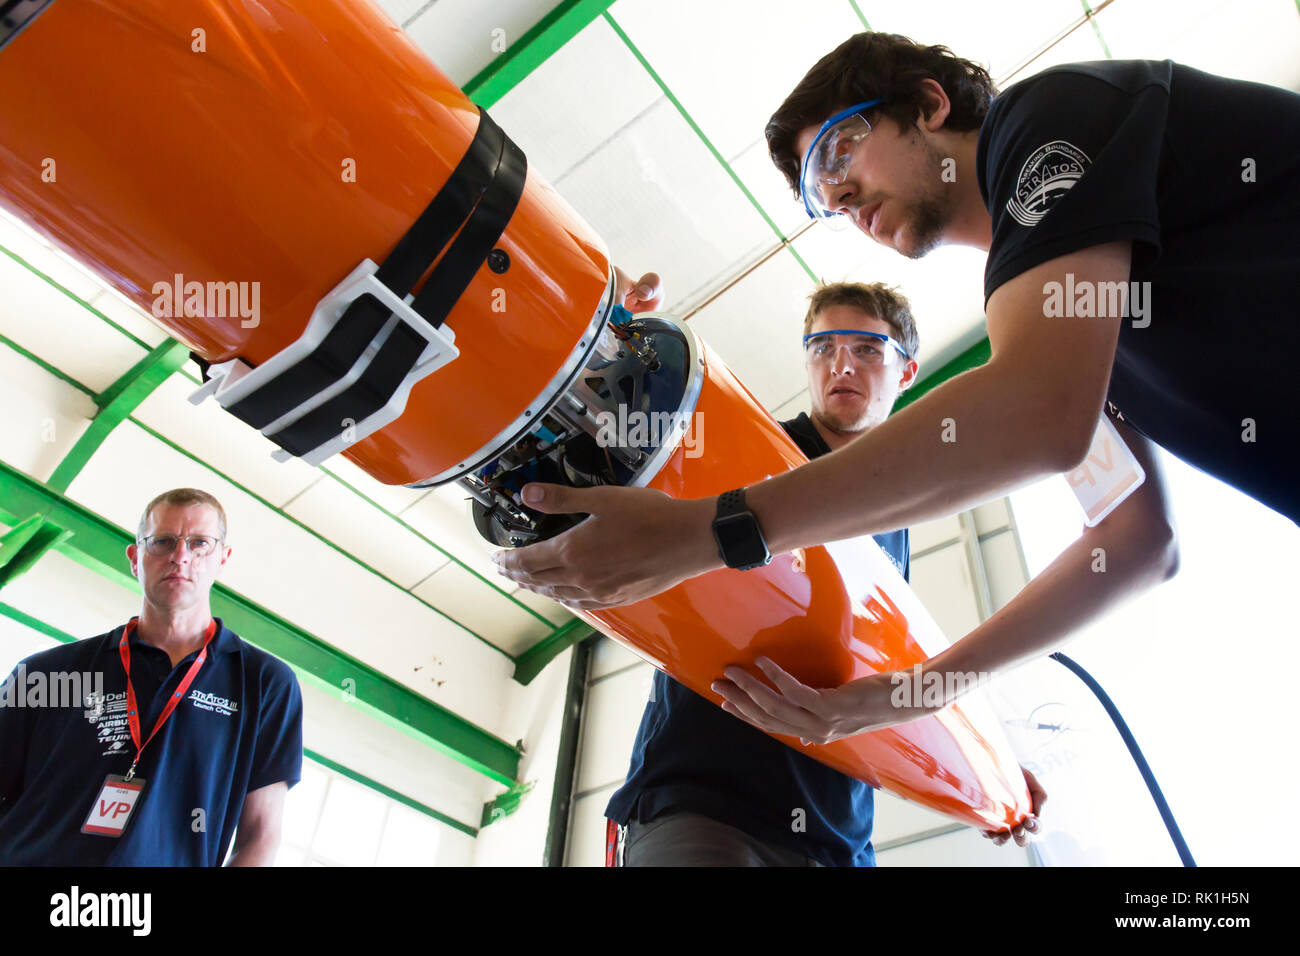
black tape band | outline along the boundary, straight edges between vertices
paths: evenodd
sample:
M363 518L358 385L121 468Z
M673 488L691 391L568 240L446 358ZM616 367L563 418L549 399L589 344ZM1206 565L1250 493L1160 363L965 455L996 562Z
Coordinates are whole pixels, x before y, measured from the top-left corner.
M522 195L527 173L527 159L518 146L504 136L503 153L496 173L470 217L427 280L411 307L436 327L441 326L487 258L504 231ZM404 322L393 330L358 380L346 390L270 437L285 450L301 456L337 437L344 429L344 421L359 423L386 406L427 347L427 341Z
M468 149L447 181L378 269L376 279L403 298L477 206L498 172L507 139L499 126L480 110L480 122ZM307 396L318 394L347 375L392 313L372 296L362 296L352 303L315 350L226 409L254 428L263 428L299 406Z

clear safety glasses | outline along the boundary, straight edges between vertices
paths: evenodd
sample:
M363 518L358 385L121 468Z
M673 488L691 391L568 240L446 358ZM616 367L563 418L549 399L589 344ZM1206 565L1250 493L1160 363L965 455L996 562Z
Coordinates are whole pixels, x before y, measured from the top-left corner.
M872 129L864 114L867 110L882 103L885 99L874 99L854 106L833 115L822 125L802 161L800 177L800 192L809 216L839 229L849 223L849 217L834 210L836 188L845 183L856 148Z
M847 346L856 361L861 364L890 366L907 361L910 357L897 341L885 334L855 330L839 329L804 335L803 340L806 356L810 362L827 362L832 360L841 347Z
M214 553L221 541L211 536L201 535L180 536L168 534L153 535L140 539L148 553L155 556L167 556L173 553L180 542L184 541L193 557L204 557Z

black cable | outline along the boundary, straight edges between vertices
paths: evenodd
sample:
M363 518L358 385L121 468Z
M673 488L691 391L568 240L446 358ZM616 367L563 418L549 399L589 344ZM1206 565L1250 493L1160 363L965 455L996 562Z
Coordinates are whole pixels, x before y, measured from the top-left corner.
M1098 682L1080 665L1062 653L1058 652L1049 656L1077 675L1092 691L1111 718L1120 734L1149 790L1184 866L1195 868L1196 864L1159 786L1133 735L1114 704Z

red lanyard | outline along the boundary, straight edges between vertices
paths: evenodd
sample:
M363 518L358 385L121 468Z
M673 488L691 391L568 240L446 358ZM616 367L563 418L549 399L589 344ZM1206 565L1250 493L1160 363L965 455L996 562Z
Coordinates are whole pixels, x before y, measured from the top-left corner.
M129 639L136 629L139 618L133 618L126 626L119 644L120 657L126 674L127 692L127 716L131 736L136 748L136 756L124 779L128 782L133 778L137 764L144 748L165 724L204 664L208 646L216 632L216 622L211 620L205 633L204 644L182 680L159 716L148 738L142 744L137 704L130 677L130 662Z

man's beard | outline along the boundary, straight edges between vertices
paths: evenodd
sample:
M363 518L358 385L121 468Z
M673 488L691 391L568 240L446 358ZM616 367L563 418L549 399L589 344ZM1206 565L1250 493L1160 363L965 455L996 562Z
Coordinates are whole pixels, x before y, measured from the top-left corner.
M943 233L949 225L953 216L951 190L945 192L941 189L910 204L907 211L908 235L911 241L906 248L897 248L898 252L911 259L922 258L941 243ZM927 177L931 182L942 182L944 158L931 144L925 143L928 164Z
M826 409L812 409L812 416L829 431L842 435L856 435L870 427L871 423L870 418L871 413L869 406L854 420L847 423L832 417Z
M936 200L927 198L917 202L909 209L909 236L912 240L910 244L897 250L906 257L912 259L920 259L941 244L942 235L950 220L949 212Z

